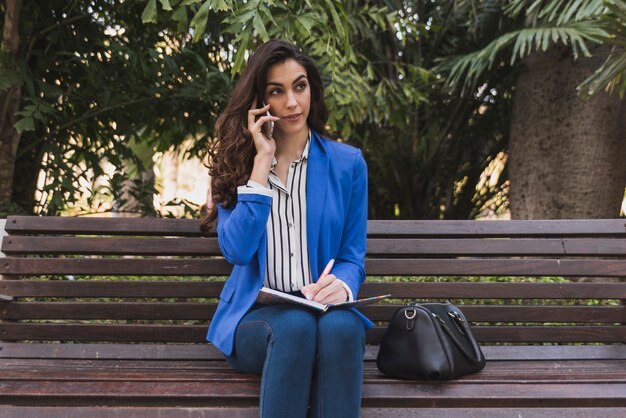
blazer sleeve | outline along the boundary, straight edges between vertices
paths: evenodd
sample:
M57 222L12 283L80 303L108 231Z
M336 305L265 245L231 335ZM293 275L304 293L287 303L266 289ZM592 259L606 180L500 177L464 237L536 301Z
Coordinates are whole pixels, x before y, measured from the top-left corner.
M343 228L338 255L332 273L339 279L348 285L352 292L353 298L357 295L361 284L365 279L365 262L367 227L368 197L367 192L368 188L367 171L367 166L360 150L356 155L353 172L351 194L345 222Z
M260 242L266 229L267 220L271 210L272 197L246 190L244 186L238 189L237 203L233 209L226 209L218 204L218 225L217 230L219 247L224 257L229 263L237 265L245 265L249 264L259 248Z

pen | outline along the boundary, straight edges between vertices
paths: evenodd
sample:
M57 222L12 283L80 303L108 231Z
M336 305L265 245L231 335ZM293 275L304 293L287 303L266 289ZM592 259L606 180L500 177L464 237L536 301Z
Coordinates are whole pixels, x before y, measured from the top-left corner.
M330 259L330 260L319 277L318 282L329 274L334 264L335 260L336 259ZM311 296L307 293L302 292L307 299L312 300Z
M330 259L330 260L324 269L319 278L318 281L322 279L329 274L334 264L335 260L336 259Z

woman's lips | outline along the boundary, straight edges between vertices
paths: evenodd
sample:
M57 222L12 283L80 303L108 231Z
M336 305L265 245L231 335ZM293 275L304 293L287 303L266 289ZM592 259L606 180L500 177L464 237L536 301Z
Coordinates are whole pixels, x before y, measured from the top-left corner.
M297 115L290 116L288 117L286 116L281 119L283 119L292 122L297 121L301 116L301 114L297 114Z

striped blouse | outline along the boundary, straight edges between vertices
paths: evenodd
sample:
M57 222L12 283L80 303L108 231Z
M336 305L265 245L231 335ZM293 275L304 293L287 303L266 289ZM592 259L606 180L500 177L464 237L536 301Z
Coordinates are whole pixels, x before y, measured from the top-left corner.
M311 134L309 129L309 138L301 157L290 164L287 179L287 184L283 184L273 169L278 161L274 158L269 175L267 187L250 180L246 186L238 188L238 193L255 193L262 194L272 197L272 207L267 223L267 256L264 286L284 292L294 292L313 282L311 275L307 240L306 203L307 163ZM349 301L353 299L351 291L347 285L342 281L347 292Z

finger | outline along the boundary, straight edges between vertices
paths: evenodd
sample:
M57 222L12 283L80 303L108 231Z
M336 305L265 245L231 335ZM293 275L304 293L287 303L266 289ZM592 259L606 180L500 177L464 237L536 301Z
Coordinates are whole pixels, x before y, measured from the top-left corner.
M310 284L305 286L300 290L307 299L312 300L314 295L314 291L313 289L317 286L314 284Z
M327 286L336 280L336 276L333 274L329 274L317 281L317 285L321 288L323 288Z
M269 108L269 104L265 106L262 108L256 108L256 99L253 103L252 107L248 111L248 125L249 129L252 127L256 120L256 116L260 114L265 113Z
M315 300L317 294L324 288L336 280L336 275L330 274L320 279L316 283L308 284L309 288L307 290L307 294L304 296L310 296L308 299Z
M346 300L347 296L344 288L339 282L335 282L322 290L318 293L316 297L316 301L327 304L328 303L338 303Z
M323 299L317 302L326 305L336 305L346 301L347 299L345 292L340 289L335 292L329 295Z
M259 108L251 108L247 111L250 115L251 113L255 115L261 114L267 112L271 106L268 104L263 107Z
M261 126L265 123L279 120L281 118L270 115L264 115L256 119L256 114L249 113L248 124L248 130L254 133L260 132Z
M329 304L335 304L345 302L348 300L348 294L344 286L340 284L339 283L338 289L326 298L324 300L322 303Z
M331 286L335 283L339 283L336 280L336 276L330 274L318 280L319 281L314 285L316 286L311 293L312 298L317 301L322 297L328 293L328 290L320 296L318 296L320 293L331 287L330 291L332 292L332 288Z

